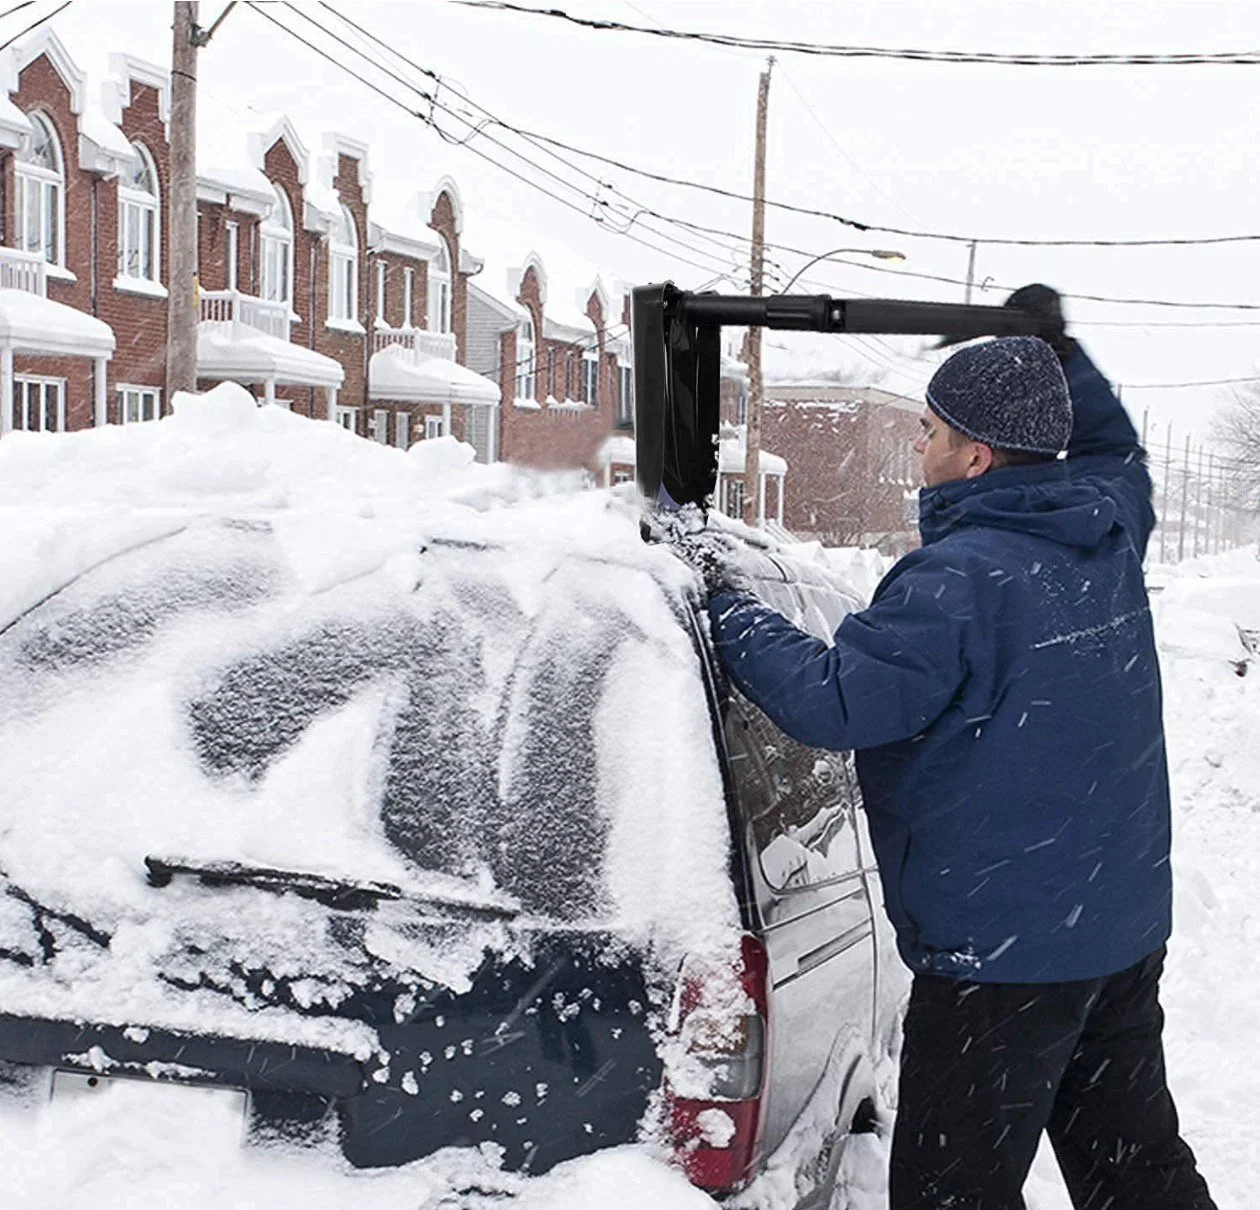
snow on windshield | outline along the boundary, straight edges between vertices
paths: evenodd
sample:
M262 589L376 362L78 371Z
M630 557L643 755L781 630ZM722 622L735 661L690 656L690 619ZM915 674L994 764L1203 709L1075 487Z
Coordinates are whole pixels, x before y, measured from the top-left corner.
M15 571L0 591L0 873L11 892L0 915L0 947L24 953L39 941L34 916L56 921L77 978L37 981L0 962L0 1000L7 1009L208 1026L204 1009L178 1008L152 976L189 938L208 933L314 980L308 994L336 1003L347 958L330 940L325 909L306 900L177 884L158 890L145 883L146 856L200 863L227 861L360 882L519 912L523 921L615 928L675 961L685 951L717 945L735 926L721 780L681 593L689 574L664 550L641 543L634 507L574 481L473 464L471 450L450 439L422 442L404 454L272 407L259 409L243 390L226 384L205 397L177 397L174 416L152 424L56 436L15 433L0 445L0 559ZM508 945L502 920L482 919L459 928L461 950L413 944L403 956L423 973L454 983L471 972L486 945ZM108 960L67 918L112 936ZM303 1022L300 1039L326 1044L328 1026ZM404 908L385 904L376 915L376 935ZM398 958L398 936L380 941L381 957Z

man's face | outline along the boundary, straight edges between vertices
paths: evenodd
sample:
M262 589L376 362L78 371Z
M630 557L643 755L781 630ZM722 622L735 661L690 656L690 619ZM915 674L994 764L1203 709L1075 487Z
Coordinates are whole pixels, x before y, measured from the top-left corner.
M988 470L992 463L992 451L987 445L967 439L953 430L929 408L925 407L920 419L921 432L914 445L915 452L921 457L923 483L928 487L978 476Z

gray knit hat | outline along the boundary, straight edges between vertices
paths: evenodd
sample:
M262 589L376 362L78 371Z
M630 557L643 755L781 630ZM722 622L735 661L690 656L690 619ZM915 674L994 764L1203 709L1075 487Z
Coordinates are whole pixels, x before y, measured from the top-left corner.
M952 355L937 369L926 390L926 401L934 413L963 435L997 449L1054 456L1067 446L1072 426L1072 410L1066 381L1059 359L1048 344L1035 336L1008 336L965 347Z

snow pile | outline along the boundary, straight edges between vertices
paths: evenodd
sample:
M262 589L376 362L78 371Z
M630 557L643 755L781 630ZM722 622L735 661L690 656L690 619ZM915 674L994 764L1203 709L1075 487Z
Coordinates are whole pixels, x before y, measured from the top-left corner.
M57 919L59 955L45 967L0 963L0 1004L10 1011L261 1036L364 1053L373 1044L362 1028L206 992L173 992L167 980L212 981L246 951L278 975L310 975L309 999L336 1004L354 984L356 955L340 947L321 904L249 889L208 894L192 884L147 885L145 857L243 863L348 881L393 883L409 897L519 911L519 930L496 919L398 941L410 904L382 904L366 934L374 957L460 989L488 947L527 953L529 931L553 921L618 929L674 970L684 952L723 946L736 925L722 789L691 638L677 618L689 574L666 550L641 543L634 507L566 480L481 465L453 438L422 442L405 453L256 402L229 384L203 397L177 396L174 416L153 424L58 435L14 433L0 449L0 725L0 762L7 784L0 810L0 878L21 892L0 899L0 947L35 958L39 919ZM217 943L194 970L182 968L208 937Z

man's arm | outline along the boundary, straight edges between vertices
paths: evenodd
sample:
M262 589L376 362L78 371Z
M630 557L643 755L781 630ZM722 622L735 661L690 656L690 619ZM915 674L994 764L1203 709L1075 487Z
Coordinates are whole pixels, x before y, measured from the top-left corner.
M928 552L920 551L904 558L870 607L843 620L831 648L800 629L747 593L718 593L708 603L714 642L733 683L786 733L807 746L841 750L873 747L913 737L931 723L949 704L967 675L963 636L973 617L967 578L937 565Z
M1146 453L1126 412L1110 385L1078 343L1063 365L1073 408L1073 427L1067 453L1067 468L1071 477L1092 480L1115 501L1140 558L1144 558L1149 537L1155 523L1151 481L1146 466Z

